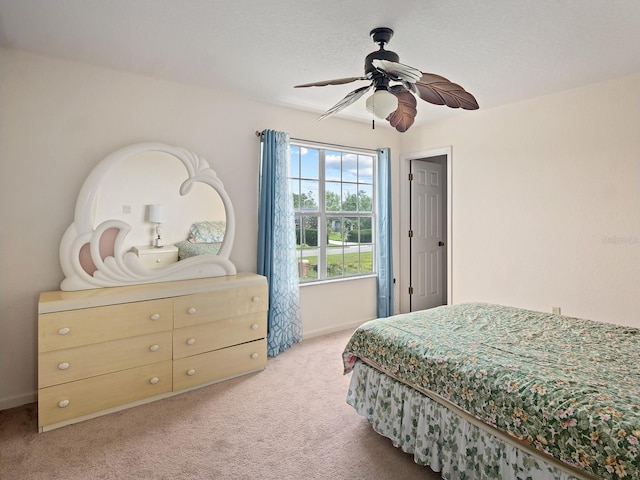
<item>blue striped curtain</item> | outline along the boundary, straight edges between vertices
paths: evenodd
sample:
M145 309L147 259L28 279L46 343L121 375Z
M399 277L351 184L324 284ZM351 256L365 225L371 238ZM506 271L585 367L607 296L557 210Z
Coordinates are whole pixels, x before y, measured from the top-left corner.
M377 171L378 193L377 198L378 218L377 273L377 318L392 316L394 312L394 289L393 266L392 233L391 173L390 148L378 149L378 167Z
M265 276L268 280L269 290L268 332L267 337L269 356L274 356L287 349L295 343L302 341L302 326L300 310L299 287L296 252L295 221L292 195L288 178L290 174L289 137L288 133L266 130L262 134L262 149L258 221L258 258L257 273Z

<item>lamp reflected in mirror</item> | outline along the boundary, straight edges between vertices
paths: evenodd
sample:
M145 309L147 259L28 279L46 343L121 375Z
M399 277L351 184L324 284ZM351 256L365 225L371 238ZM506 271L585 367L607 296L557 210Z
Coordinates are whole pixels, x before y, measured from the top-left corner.
M149 205L148 214L148 222L156 224L155 229L155 240L152 242L155 248L162 248L161 232L162 234L162 224L166 222L166 212L163 206L159 204L155 204L153 205Z

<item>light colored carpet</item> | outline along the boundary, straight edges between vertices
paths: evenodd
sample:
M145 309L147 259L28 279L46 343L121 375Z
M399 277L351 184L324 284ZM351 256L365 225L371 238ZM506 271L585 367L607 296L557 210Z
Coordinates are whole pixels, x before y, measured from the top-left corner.
M1 480L152 479L182 480L197 479L340 479L359 480L388 479L441 479L428 468L416 465L411 456L393 447L391 441L376 434L365 419L359 416L345 401L349 378L342 375L341 353L351 332L347 331L307 340L270 360L265 371L241 377L155 402L41 434L37 433L37 407L33 404L0 412L0 476Z

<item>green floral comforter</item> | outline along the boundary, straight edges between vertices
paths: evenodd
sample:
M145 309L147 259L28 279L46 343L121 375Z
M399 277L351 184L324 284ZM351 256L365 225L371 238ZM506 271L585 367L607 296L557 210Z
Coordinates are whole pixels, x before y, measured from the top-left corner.
M597 477L612 479L640 479L640 329L501 306L484 304L462 304L375 320L365 323L354 332L343 354L345 372L350 372L358 358L378 366L409 385L436 393L474 416L547 454Z

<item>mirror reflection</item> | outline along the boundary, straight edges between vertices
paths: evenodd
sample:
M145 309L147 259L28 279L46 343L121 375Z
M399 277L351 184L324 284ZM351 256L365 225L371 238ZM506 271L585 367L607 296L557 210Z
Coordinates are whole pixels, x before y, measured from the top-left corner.
M67 291L232 275L237 273L235 266L229 259L235 235L235 217L232 204L221 180L205 159L183 148L160 143L147 142L129 145L112 152L93 168L83 184L76 203L73 223L66 229L60 244L60 262L65 277L61 284L61 290Z
M195 255L217 253L225 233L226 223L226 213L222 199L216 190L207 184L196 182L185 196L180 195L180 185L190 177L186 168L179 159L168 153L159 151L147 151L124 158L107 172L102 179L96 197L95 210L92 216L93 228L108 220L118 219L130 225L131 230L122 249L134 251L141 259L150 254L153 259L141 263L150 268L158 268ZM157 244L163 249L156 249Z

